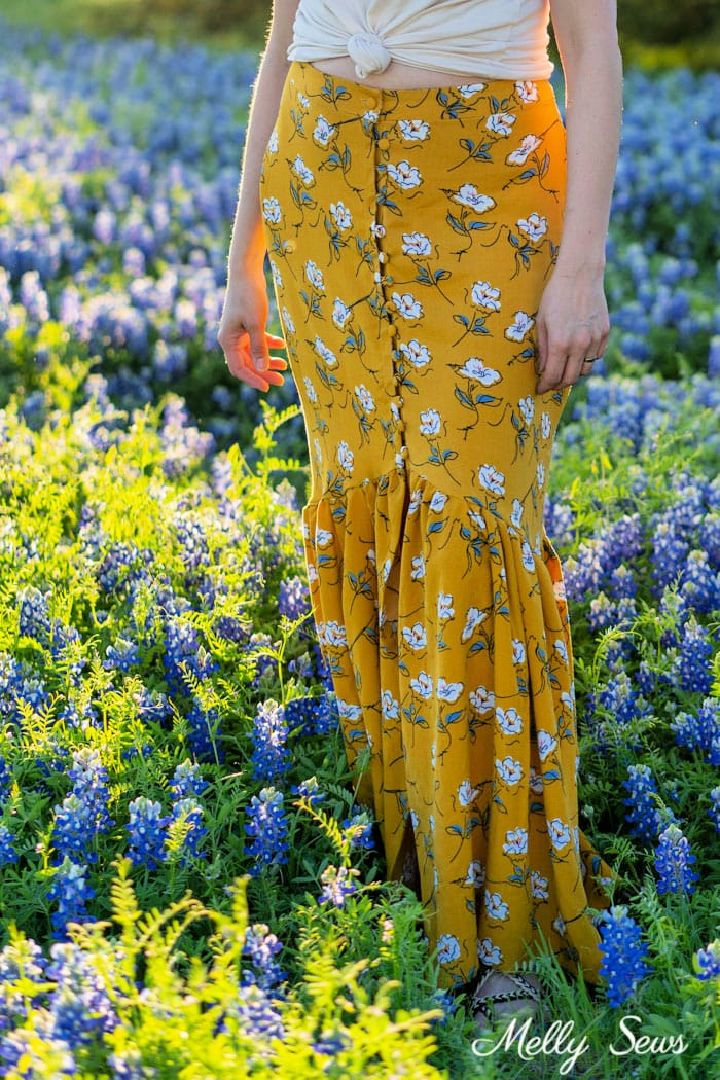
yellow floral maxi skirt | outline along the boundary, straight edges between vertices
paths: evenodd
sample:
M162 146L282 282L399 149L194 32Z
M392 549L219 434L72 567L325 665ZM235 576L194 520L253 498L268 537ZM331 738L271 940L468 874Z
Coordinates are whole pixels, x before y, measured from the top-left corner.
M565 969L597 984L601 959L596 909L607 907L612 872L578 828L578 748L570 629L561 563L542 525L553 438L570 389L536 393L535 314L558 252L564 209L566 133L550 81L491 80L433 89L379 89L323 73L309 63L295 61L289 66L276 124L263 153L260 187L263 221L279 314L308 436L313 484L301 519L318 641L331 671L350 766L359 772L358 800L371 808L382 832L389 878L398 878L406 826L417 842L426 930L443 988L467 983L482 965L511 971L542 933ZM368 767L355 765L362 750Z

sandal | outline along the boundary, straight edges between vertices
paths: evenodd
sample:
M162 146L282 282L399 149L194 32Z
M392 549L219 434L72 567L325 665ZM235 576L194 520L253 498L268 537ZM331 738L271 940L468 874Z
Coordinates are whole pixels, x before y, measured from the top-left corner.
M482 988L492 976L498 974L494 969L490 969L479 980L470 999L470 1007L477 1021L482 1016L492 1025L497 1017L492 1004L514 1001L521 1001L532 1002L537 1006L541 1000L539 989L522 973L499 972L519 988L511 991L486 994L482 994Z

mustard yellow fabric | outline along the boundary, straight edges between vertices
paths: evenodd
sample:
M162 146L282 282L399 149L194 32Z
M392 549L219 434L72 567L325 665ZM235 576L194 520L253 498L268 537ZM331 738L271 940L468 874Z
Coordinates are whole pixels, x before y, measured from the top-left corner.
M597 909L608 907L612 871L578 828L578 751L571 637L561 564L542 522L554 434L571 389L536 394L535 315L560 244L566 177L565 130L550 82L496 80L432 89L379 89L324 74L308 62L289 66L276 124L264 150L259 190L276 302L307 430L313 484L301 518L318 640L331 671L350 764L358 772L364 749L370 762L359 778L358 799L372 808L381 828L390 879L399 877L403 830L412 828L419 856L426 930L444 988L465 983L484 965L512 971L542 932L565 969L599 983Z

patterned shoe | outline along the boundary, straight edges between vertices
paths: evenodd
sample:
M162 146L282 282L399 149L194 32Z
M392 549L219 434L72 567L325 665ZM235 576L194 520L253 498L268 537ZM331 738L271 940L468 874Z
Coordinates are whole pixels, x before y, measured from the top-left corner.
M480 978L470 1000L470 1006L478 1029L482 1031L491 1030L497 1020L506 1017L516 1017L523 1021L529 1016L534 1017L541 999L539 986L534 976L491 970ZM514 989L501 990L502 980ZM515 1002L521 1003L517 1005L511 1004Z

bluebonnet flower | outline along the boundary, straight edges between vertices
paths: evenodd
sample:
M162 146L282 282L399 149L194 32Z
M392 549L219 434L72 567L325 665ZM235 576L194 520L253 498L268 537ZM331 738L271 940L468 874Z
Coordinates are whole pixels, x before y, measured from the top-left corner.
M206 858L208 853L199 851L199 846L208 831L202 824L203 808L194 797L189 796L177 800L173 804L170 826L170 831L173 832L173 826L180 822L187 823L187 830L184 837L179 861L181 866L187 866L193 858Z
M698 949L694 956L696 964L696 979L703 980L720 979L720 938L717 938L706 947Z
M283 945L274 933L270 933L267 925L263 923L256 923L247 928L243 948L243 956L249 960L255 970L243 968L242 977L243 984L255 983L266 991L274 988L287 978L287 974L274 959L282 951Z
M603 955L603 961L599 971L607 980L607 995L609 1004L613 1007L620 1006L633 995L639 982L651 971L646 961L648 954L647 945L643 942L641 929L633 918L628 915L626 905L612 905L609 910L603 911L599 919L601 938L600 949Z
M11 832L5 824L0 824L0 866L15 862L17 861L19 857L13 847L13 837Z
M130 822L127 829L130 839L128 855L134 865L145 865L150 871L155 869L168 858L165 846L167 827L172 819L172 816L162 816L160 803L140 795L129 804Z
M20 606L20 634L32 638L43 644L47 642L50 630L50 620L48 608L48 599L50 595L50 589L43 593L38 588L28 585L20 589L18 593L18 599Z
M200 519L187 513L179 513L174 516L173 522L180 545L180 554L185 567L189 570L196 570L201 566L210 565L210 555L208 542L204 527Z
M329 864L321 874L321 879L323 887L319 898L320 902L329 902L339 908L344 907L346 898L357 891L357 886L353 878L360 873L356 868L336 867Z
M64 1041L73 1051L91 1045L97 1037L113 1030L120 1022L113 1008L102 978L89 956L74 942L57 942L50 946L50 960L46 969L46 978L55 981L56 985L49 995L48 1011L52 1021L53 1034Z
M683 892L692 893L695 888L694 882L699 878L697 872L691 868L696 860L689 847L689 842L676 823L672 823L660 833L659 840L656 850L654 866L659 876L656 889L659 894Z
M308 800L311 805L321 802L326 797L325 793L319 790L318 782L316 777L312 777L296 785L291 786L291 793L304 797Z
M183 678L183 665L198 679L206 679L220 667L201 643L198 631L191 623L181 618L173 617L168 620L164 656L164 662L169 687L174 692L187 692L186 684Z
M720 832L720 785L711 790L710 795L712 805L708 811L708 813L715 826L716 831Z
M658 597L666 585L670 585L679 578L685 567L689 550L689 544L675 528L667 522L661 521L656 525L653 541L650 563L653 569L653 594Z
M681 584L680 590L690 608L698 612L709 613L720 607L720 576L717 571L711 567L708 553L700 550L694 550L689 553Z
M652 796L658 794L657 786L648 766L644 764L627 766L628 778L623 781L623 787L630 793L623 801L631 810L624 818L631 824L630 834L646 841L654 841L661 824L659 804Z
M284 798L281 792L272 787L265 787L256 795L252 795L245 825L246 836L251 838L251 842L246 845L246 854L256 861L249 871L252 876L256 876L267 866L285 864L288 860L287 853L289 845L287 839L288 822L284 807Z
M111 670L116 669L125 673L129 672L133 666L138 666L141 662L140 650L137 643L128 639L119 637L113 645L109 645L106 650L106 658L103 662L104 670Z
M316 734L323 735L331 733L338 725L337 699L333 691L328 691L319 696L305 696L292 699L286 703L285 710L286 722L290 733L303 737L309 737Z
M5 1032L10 1028L24 1021L28 1014L28 1007L36 1007L44 997L44 993L39 992L35 995L29 990L25 992L11 988L10 984L22 978L28 983L34 982L39 984L45 982L45 970L48 962L41 947L30 937L18 942L10 942L0 950L0 983L3 995L3 1004L0 1010L0 1032Z
M310 592L308 584L300 576L296 575L291 577L283 579L280 584L279 603L279 613L293 621L299 617L309 615L311 611L309 598Z
M144 685L134 696L137 707L139 718L145 722L152 721L164 726L172 717L172 707L168 697L165 693L149 689Z
M209 783L199 774L200 765L187 759L177 765L169 786L175 798L184 798L192 795L198 797L209 787Z
M10 795L12 783L12 775L4 756L0 755L0 806L2 806Z
M677 745L691 750L700 750L706 753L711 764L715 764L711 759L714 744L720 737L720 701L711 697L706 697L696 716L683 711L679 712L671 722L670 726L675 733L675 740Z
M74 792L65 797L61 806L55 806L55 821L50 839L56 850L56 864L61 864L66 856L90 862L97 862L97 853L88 850L95 836L95 821L91 808Z
M373 823L369 818L367 812L356 807L351 817L345 819L342 823L343 828L353 832L352 845L353 848L359 847L368 850L372 850L375 846L373 835Z
M68 922L95 922L95 917L90 915L86 908L86 901L95 896L95 890L86 883L87 867L66 858L53 877L47 896L49 900L58 902L58 909L51 914L51 923L54 937L64 936Z
M254 780L269 783L279 780L290 768L290 755L287 745L287 730L284 707L271 698L259 705L251 732L251 739L253 747L251 758Z
M224 760L225 752L219 744L221 739L220 718L217 709L206 709L199 697L195 695L192 700L192 704L187 716L188 726L188 741L190 749L196 758L201 761L217 759L220 763Z
M220 614L215 621L213 628L214 633L219 637L225 640L237 643L247 641L251 632L237 617L225 614Z
M677 665L682 688L687 691L709 694L712 683L712 674L710 668L710 662L714 651L707 629L699 624L692 617L684 624L680 646L680 654Z

